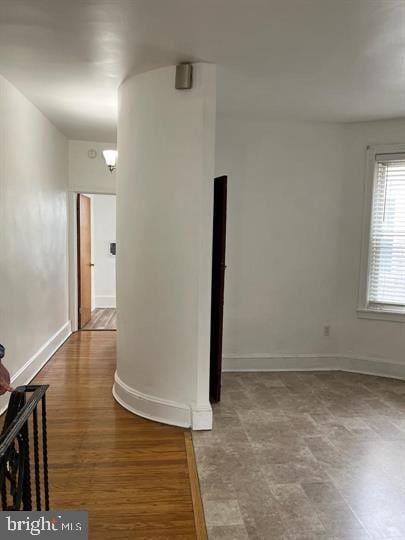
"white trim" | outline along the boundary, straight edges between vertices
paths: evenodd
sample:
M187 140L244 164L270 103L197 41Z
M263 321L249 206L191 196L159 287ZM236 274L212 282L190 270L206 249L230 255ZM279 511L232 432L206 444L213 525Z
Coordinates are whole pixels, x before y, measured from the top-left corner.
M369 263L370 228L371 220L373 191L375 172L375 157L377 152L376 147L368 145L366 155L365 172L363 194L362 238L360 264L358 302L358 310L363 311L367 309L368 273Z
M356 311L358 318L400 322L401 323L405 322L405 315L394 311L390 311L389 306L380 311L368 305L369 256L370 236L370 232L373 200L374 184L376 171L375 167L377 155L386 154L387 156L394 154L405 154L405 143L396 144L371 145L367 146L363 198L362 238L359 279L358 306Z
M98 308L115 308L116 306L116 298L115 294L110 296L96 296L95 299L95 307Z
M405 313L390 311L383 309L380 310L371 308L359 308L356 310L358 319L359 318L376 320L389 321L399 323L405 322Z
M77 266L78 262L77 251L77 193L69 192L68 195L68 254L69 278L69 314L72 325L72 331L74 332L78 330L78 283Z
M71 322L67 321L47 342L43 344L41 348L11 377L11 383L13 387L16 387L28 384L50 359L71 334ZM0 414L3 414L7 407L8 403L8 395L4 395L0 397Z
M192 407L191 413L192 427L193 431L202 430L211 430L213 422L213 417L211 405L208 402L208 405L203 407Z
M367 356L360 356L350 353L345 355L333 354L301 354L285 355L253 354L241 356L239 355L228 355L223 357L223 372L239 372L250 371L254 372L267 371L342 371L392 378L405 379L405 362L403 363L393 360Z
M265 354L256 354L242 355L228 354L223 357L223 371L290 371L313 370L317 371L322 370L333 370L338 369L336 366L336 355L327 353L323 354L284 354L274 355L263 353Z
M405 154L405 143L387 143L389 144L384 144L368 145L366 150L370 150L374 156L382 154L390 155L391 154Z
M115 381L112 392L114 397L118 403L131 412L139 416L162 423L184 427L191 427L191 409L188 405L181 403L163 399L150 395L142 393L127 385L122 381L116 372L114 378Z
M337 362L340 370L349 372L399 379L405 379L405 363L401 363L397 361L367 356L362 356L362 357L352 354L344 355L337 358Z

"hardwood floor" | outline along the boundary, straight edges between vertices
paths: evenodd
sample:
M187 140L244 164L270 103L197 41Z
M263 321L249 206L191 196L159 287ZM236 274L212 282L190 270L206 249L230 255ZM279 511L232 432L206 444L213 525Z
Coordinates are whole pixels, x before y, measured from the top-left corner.
M97 308L92 312L90 321L83 327L83 330L117 330L116 313L116 308Z
M32 382L50 384L47 403L48 417L51 507L55 509L84 509L89 511L90 539L99 540L181 539L185 540L198 538L195 526L184 430L145 420L128 412L114 401L111 392L115 362L115 332L87 332L74 333Z

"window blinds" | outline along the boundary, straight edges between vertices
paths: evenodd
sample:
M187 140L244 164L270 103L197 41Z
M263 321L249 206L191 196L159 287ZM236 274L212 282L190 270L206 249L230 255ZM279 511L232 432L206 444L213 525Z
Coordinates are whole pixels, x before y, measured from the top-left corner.
M368 304L372 307L383 309L385 305L392 310L405 311L405 155L399 156L401 157L377 155L374 183L371 219L369 258L368 295Z

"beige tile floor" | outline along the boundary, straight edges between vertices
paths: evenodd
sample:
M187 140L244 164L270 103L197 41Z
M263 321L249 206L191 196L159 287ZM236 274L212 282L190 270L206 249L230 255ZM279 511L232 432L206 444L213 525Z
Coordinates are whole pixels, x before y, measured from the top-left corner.
M223 380L223 399L214 409L214 429L210 432L197 432L193 434L207 525L210 540L222 539L233 540L341 540L386 539L405 540L405 381L339 372L306 373L288 372L284 373L225 373Z

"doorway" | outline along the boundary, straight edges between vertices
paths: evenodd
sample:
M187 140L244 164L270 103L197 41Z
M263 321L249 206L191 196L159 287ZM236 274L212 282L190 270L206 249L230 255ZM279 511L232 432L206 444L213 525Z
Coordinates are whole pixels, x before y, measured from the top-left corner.
M78 309L78 330L116 330L116 272L115 267L116 245L116 195L86 194L79 193L77 197L77 247Z
M222 363L223 321L224 296L225 260L226 236L227 192L227 176L222 176L214 179L213 236L212 257L211 314L210 366L210 401L214 403L220 401L221 393Z

